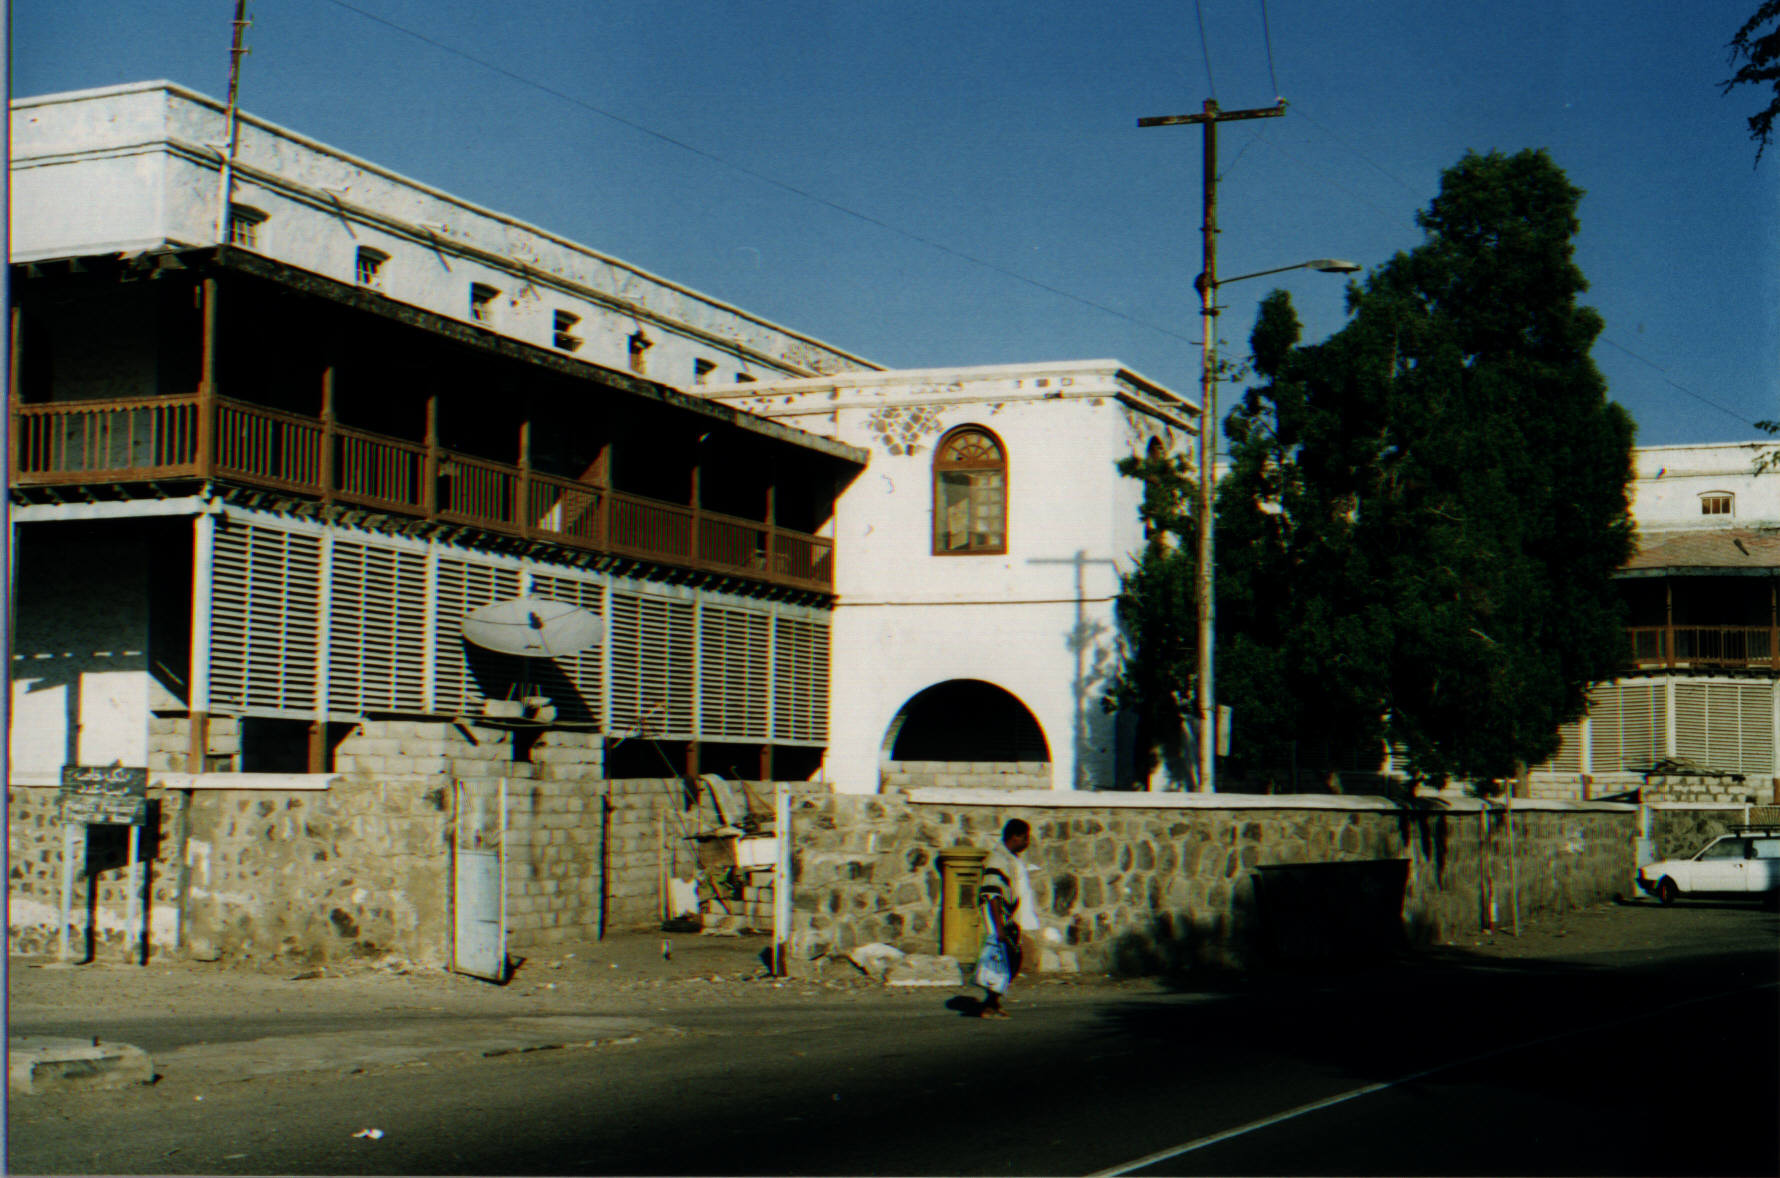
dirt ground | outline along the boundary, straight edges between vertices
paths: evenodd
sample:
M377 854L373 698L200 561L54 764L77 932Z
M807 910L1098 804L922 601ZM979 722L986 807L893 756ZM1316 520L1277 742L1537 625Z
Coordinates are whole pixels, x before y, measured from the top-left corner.
M144 967L113 959L59 969L49 957L11 957L5 982L12 1017L46 1018L97 1010L175 1017L202 1012L247 1015L335 1009L499 1015L587 1008L590 1003L614 1011L666 1011L688 1004L705 1006L757 1001L776 991L835 1001L886 989L844 961L831 961L816 979L775 979L764 966L770 937L631 932L520 958L505 986L394 960L319 968L271 963L240 966L157 957ZM1507 926L1421 952L1430 960L1534 958L1564 959L1607 954L1630 954L1691 939L1710 944L1716 923L1709 910L1684 904L1665 909L1651 902L1599 906L1523 922L1518 936ZM1034 996L1087 998L1106 988L1155 986L1156 979L1077 975L1025 975L1019 985ZM1723 906L1727 919L1749 905Z

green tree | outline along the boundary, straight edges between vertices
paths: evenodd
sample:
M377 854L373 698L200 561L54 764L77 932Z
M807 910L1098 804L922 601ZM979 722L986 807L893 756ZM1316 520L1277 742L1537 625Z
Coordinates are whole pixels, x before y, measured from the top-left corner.
M1468 156L1443 175L1440 193L1417 219L1426 239L1350 288L1348 325L1321 345L1297 348L1289 304L1276 294L1263 308L1255 335L1256 368L1269 382L1250 392L1227 428L1236 455L1232 477L1220 494L1220 646L1224 701L1236 706L1244 743L1277 766L1283 740L1295 738L1331 762L1382 735L1407 751L1411 772L1428 779L1504 777L1555 752L1558 726L1583 712L1587 686L1617 671L1625 638L1612 575L1631 553L1632 535L1626 500L1632 428L1588 356L1602 320L1576 301L1587 285L1572 256L1580 192L1543 151Z
M1770 142L1775 120L1780 114L1780 0L1765 0L1743 25L1729 43L1731 63L1743 62L1736 73L1720 85L1726 95L1739 86L1750 85L1772 89L1773 95L1764 108L1748 118L1750 137L1758 143L1757 162Z
M1123 578L1115 607L1121 651L1119 669L1102 703L1107 711L1129 711L1136 719L1137 773L1144 780L1164 761L1178 777L1184 758L1186 727L1183 718L1194 674L1197 635L1194 574L1197 531L1192 507L1197 488L1180 457L1152 453L1126 458L1117 465L1123 475L1143 480L1144 495L1140 511L1147 541L1135 566Z

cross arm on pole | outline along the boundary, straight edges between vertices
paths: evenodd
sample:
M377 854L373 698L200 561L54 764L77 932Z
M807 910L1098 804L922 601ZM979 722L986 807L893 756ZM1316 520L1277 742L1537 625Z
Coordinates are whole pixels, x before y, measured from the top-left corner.
M1204 112L1196 114L1146 117L1138 119L1137 126L1144 127L1207 123L1283 116L1286 110L1285 100L1280 100L1274 107L1225 111L1219 109L1215 102L1208 101Z

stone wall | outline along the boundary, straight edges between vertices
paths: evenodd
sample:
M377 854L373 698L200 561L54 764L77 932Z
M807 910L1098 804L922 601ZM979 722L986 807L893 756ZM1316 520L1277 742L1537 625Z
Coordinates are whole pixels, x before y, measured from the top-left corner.
M1654 846L1653 860L1690 857L1717 836L1728 833L1734 827L1751 821L1750 807L1738 805L1720 807L1699 803L1665 804L1658 803L1650 806L1649 832Z
M1448 941L1478 930L1493 898L1498 922L1511 919L1510 817L1500 808L1469 799L1424 800L1402 805L1376 798L1213 795L1020 794L973 799L962 790L934 791L902 796L799 795L793 814L795 886L792 962L798 968L866 942L883 941L909 952L938 952L940 883L935 854L954 845L991 846L1006 818L1024 817L1034 828L1030 861L1048 940L1037 967L1046 970L1150 969L1191 964L1237 966L1256 960L1262 946L1255 897L1255 870L1269 865L1408 860L1401 916L1403 935L1415 941ZM1513 852L1521 914L1573 909L1631 891L1637 814L1629 805L1519 802L1513 812Z
M499 782L506 779L508 945L516 952L660 922L663 878L693 879L698 871L696 835L717 824L706 800L692 800L678 779L608 780L601 777L601 741L594 734L554 731L514 745L514 730L479 725L371 720L358 725L336 750L337 773L327 776L212 773L196 781L184 772L188 726L179 718L157 720L151 736L151 823L143 837L151 941L158 951L182 950L206 958L286 958L313 961L391 955L426 964L445 964L451 941L451 850L460 831L467 845L491 845L499 824ZM8 788L9 932L14 953L56 950L63 854L56 788L14 784ZM75 956L99 955L122 956L128 896L123 827L88 827L73 912ZM227 768L238 747L238 728L227 718L211 720L208 753L215 768Z

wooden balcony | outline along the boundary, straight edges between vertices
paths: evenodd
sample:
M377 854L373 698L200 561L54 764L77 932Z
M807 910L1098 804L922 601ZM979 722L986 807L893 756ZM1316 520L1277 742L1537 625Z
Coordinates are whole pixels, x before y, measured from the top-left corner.
M1775 652L1778 646L1775 628L1770 626L1714 626L1668 625L1627 628L1632 648L1632 664L1640 670L1681 669L1753 669L1770 670L1776 667Z
M376 510L461 524L508 535L820 592L833 589L833 541L777 526L610 490L600 485L558 477L222 397L206 402L194 395L14 405L13 486L50 486L197 479L214 479Z

